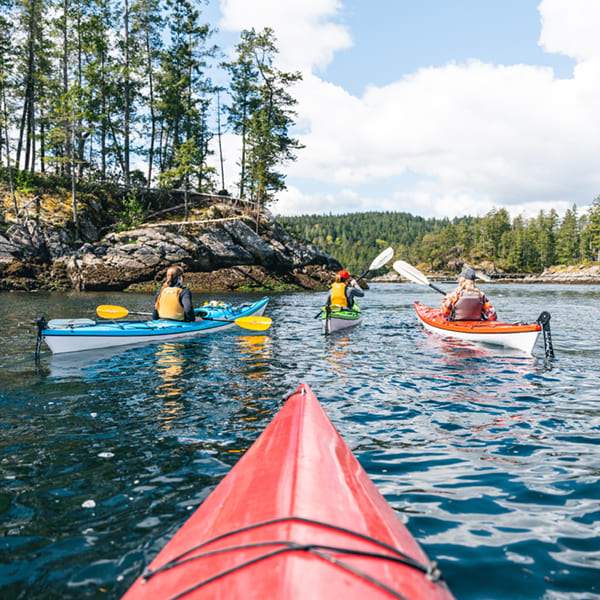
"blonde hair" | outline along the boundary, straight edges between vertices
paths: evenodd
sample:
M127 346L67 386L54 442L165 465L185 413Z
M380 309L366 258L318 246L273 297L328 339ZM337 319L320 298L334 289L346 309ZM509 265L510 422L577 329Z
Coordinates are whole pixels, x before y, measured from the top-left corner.
M166 287L172 287L176 285L180 276L182 276L184 272L182 267L178 266L172 266L167 269L165 281L161 287L160 291L162 292ZM160 293L157 297L157 300L154 307L158 310L158 298L160 297Z

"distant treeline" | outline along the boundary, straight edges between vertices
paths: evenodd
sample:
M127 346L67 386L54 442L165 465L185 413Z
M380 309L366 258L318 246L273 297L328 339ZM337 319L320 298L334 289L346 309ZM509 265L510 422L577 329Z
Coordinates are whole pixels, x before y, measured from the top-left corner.
M498 269L508 273L533 273L558 264L571 265L600 261L600 195L585 214L579 215L576 205L568 210L561 219L555 210L542 211L534 218L519 216L511 218L506 209L494 209L482 217L463 217L451 219L424 218L398 212L372 212L325 216L313 215L278 218L290 231L315 244L334 257L346 268L354 273L363 272L379 252L390 245L395 249L394 260L401 259L434 271L457 271L463 263L480 264L489 261Z

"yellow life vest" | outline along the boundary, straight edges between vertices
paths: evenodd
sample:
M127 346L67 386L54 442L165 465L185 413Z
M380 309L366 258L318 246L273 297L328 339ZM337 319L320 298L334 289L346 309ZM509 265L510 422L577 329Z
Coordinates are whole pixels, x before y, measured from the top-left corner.
M165 287L160 293L157 302L157 310L160 319L165 319L181 321L185 319L184 309L179 299L182 289L179 287Z
M348 305L347 299L345 294L346 284L337 282L332 284L332 288L331 297L330 301L331 305L338 305L343 307L347 307Z

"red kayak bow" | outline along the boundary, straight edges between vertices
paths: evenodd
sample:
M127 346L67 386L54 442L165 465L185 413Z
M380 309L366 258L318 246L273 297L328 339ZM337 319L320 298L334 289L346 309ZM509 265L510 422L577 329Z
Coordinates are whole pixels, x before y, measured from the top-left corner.
M324 412L310 388L302 384L237 464L175 535L125 595L124 600L203 599L327 599L362 600L398 598L410 600L434 599L448 600L453 598L434 563L430 561L369 478Z

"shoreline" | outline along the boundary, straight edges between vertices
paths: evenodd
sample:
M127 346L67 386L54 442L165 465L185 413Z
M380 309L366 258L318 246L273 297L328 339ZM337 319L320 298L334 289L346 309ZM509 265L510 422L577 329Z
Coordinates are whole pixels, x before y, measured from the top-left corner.
M539 274L524 274L486 273L492 280L488 282L478 279L482 284L506 283L563 284L561 285L578 284L591 285L600 284L600 262L591 265L567 266L557 266L549 267ZM409 281L394 272L368 280L375 283L395 283ZM456 283L459 275L449 275L445 273L426 273L427 278L433 282L441 282Z

